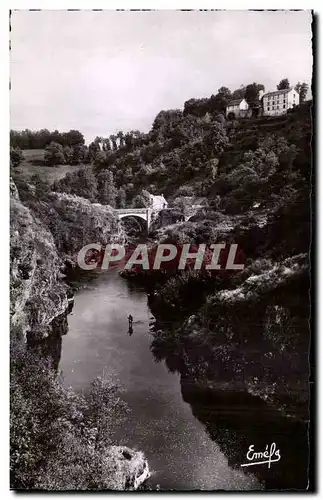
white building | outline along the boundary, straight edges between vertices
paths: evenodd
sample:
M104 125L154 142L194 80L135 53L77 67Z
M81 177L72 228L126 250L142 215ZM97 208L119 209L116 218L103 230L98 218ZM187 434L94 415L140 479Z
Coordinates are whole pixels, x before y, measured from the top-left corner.
M154 210L161 210L168 207L168 203L164 197L163 194L161 196L157 196L150 194L150 208L152 208Z
M234 113L235 117L244 116L246 116L247 112L248 112L249 106L246 100L244 99L237 99L235 100L231 100L226 107L226 117L228 117L229 113Z
M285 114L287 110L299 105L299 95L297 91L292 86L292 88L271 92L264 94L262 98L263 108L263 116L275 116Z

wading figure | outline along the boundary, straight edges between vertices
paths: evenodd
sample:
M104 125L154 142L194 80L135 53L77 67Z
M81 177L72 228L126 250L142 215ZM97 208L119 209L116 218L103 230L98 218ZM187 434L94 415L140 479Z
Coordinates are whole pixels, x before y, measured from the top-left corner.
M128 317L129 326L128 333L130 337L133 333L133 328L132 326L133 322L133 318L131 314Z

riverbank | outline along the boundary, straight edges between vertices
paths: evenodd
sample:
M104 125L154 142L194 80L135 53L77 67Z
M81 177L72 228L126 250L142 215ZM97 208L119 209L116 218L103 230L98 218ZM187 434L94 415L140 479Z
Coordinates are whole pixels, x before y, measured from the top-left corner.
M67 316L71 308L72 295L67 284L63 281L66 255L73 255L74 251L86 237L93 238L102 233L102 224L105 224L104 241L112 237L115 220L109 208L95 206L79 197L65 195L61 196L35 195L35 186L20 183L20 193L12 181L10 186L11 198L11 280L10 284L11 302L10 376L11 394L10 430L11 434L10 463L10 486L16 490L104 490L108 489L131 490L136 489L146 480L150 473L147 461L143 453L128 447L120 447L118 443L111 444L110 436L113 425L126 409L119 397L119 389L114 381L99 377L93 380L86 396L63 386L57 372L61 353L62 337L68 331ZM87 231L80 231L77 222L80 218L83 225L88 221Z
M274 232L282 222L274 215L268 219L243 218L238 225L214 225L210 220L201 224L176 224L160 230L161 243L183 243L198 244L197 232L208 244L214 234L218 234L221 241L228 242L237 241L244 255L245 268L238 272L230 272L222 269L213 273L191 269L180 271L173 267L159 271L146 271L137 266L136 272L124 272L121 276L135 283L145 284L148 293L150 309L161 324L168 318L175 325L167 335L162 328L156 335L161 343L169 344L176 350L180 349L183 364L195 380L197 385L205 385L209 388L224 384L232 390L243 391L258 396L291 417L307 421L309 409L309 373L308 358L310 346L309 326L310 308L308 297L310 287L308 253L299 253L289 256L277 255L277 248L268 241L268 234L272 235L272 241L284 248L286 244L283 240L278 242Z
M257 489L262 487L252 475L245 475L240 471L226 467L226 456L220 452L216 442L209 438L205 432L203 424L198 422L192 413L191 406L183 400L179 374L171 372L165 363L158 363L152 351L152 344L153 337L150 332L153 327L154 320L148 307L146 294L143 287L129 283L120 277L117 270L98 274L98 278L76 292L73 313L69 318L69 334L63 340L61 361L60 365L66 385L70 385L77 391L85 391L91 380L103 371L119 382L123 389L122 396L130 411L126 418L115 431L113 437L114 441L143 450L151 468L154 472L147 484L147 488L164 490L175 489L179 490L200 489L206 490L221 489ZM129 336L127 316L130 312L133 317L133 334Z
M306 466L308 441L306 427L293 422L268 405L260 398L243 391L239 393L237 385L226 386L220 383L212 388L202 384L197 384L191 372L188 372L174 341L171 345L168 330L177 325L166 321L162 324L155 320L148 306L146 291L143 286L123 280L115 270L99 274L76 292L73 313L69 318L69 333L63 340L60 366L66 386L71 386L77 391L86 391L91 381L103 371L119 382L123 389L122 396L130 411L114 432L112 440L126 446L136 447L144 452L153 474L147 482L146 488L154 490L188 490L192 489L213 490L244 490L284 488L305 488L307 479ZM247 471L239 466L244 463L249 446L253 443L260 451L272 442L276 442L281 451L282 459L276 467L256 467ZM130 312L134 316L133 334L129 336L127 316ZM301 450L302 461L298 458L297 449Z

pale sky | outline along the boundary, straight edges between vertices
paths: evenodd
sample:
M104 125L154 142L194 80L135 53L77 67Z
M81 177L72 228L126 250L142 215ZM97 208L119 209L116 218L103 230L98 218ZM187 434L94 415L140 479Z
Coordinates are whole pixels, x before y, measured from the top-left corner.
M206 97L217 93L218 87L227 86L232 90L254 81L264 84L267 91L276 90L277 83L283 78L289 78L291 85L304 81L310 83L312 74L311 15L309 11L254 12L250 11L183 12L179 11L123 12L109 11L17 11L12 13L11 50L11 128L38 130L42 128L63 131L79 129L88 142L98 135L106 137L118 130L138 129L144 132L149 130L156 115L161 109L182 108L186 99Z

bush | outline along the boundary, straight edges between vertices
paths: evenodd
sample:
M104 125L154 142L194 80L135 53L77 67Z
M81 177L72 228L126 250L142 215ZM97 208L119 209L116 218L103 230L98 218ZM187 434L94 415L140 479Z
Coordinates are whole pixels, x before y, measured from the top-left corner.
M24 159L22 151L18 147L16 148L11 147L10 150L10 166L13 168L15 168L19 166L23 160Z
M47 164L51 166L52 166L65 163L65 159L63 147L61 144L55 142L51 142L46 148L45 150L44 159Z
M96 202L98 197L97 180L91 168L89 167L84 167L72 173L68 172L65 177L59 180L54 182L53 191L59 192L63 192L68 194L72 194L88 199L92 202Z
M60 489L94 489L102 480L97 465L106 454L107 446L111 444L111 427L121 420L127 408L118 395L118 388L106 378L99 377L93 382L87 395L78 394L64 388L55 372L49 359L42 358L34 351L17 342L13 342L11 348L11 371L10 452L11 488L18 489L42 488L55 490ZM116 479L115 472L111 466L109 481L113 489Z

